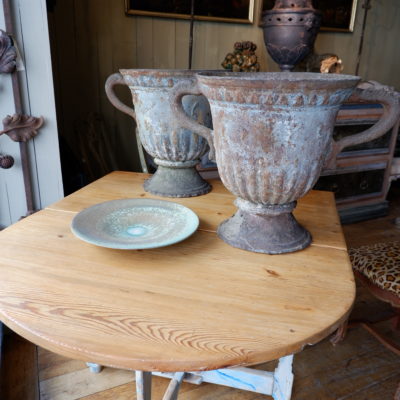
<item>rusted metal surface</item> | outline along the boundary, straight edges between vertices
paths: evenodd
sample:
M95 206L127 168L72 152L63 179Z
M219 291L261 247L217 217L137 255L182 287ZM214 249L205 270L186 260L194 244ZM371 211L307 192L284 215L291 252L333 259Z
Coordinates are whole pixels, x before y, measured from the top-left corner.
M273 10L263 12L263 23L264 41L269 54L280 67L282 71L290 71L312 50L316 36L320 27L322 17L321 13L313 8L311 0L276 0Z
M10 73L14 71L16 67L16 63L17 53L12 39L7 33L0 29L0 73Z
M342 148L344 142L348 145L347 138L333 144L332 137L335 120L340 107L353 93L360 78L348 75L305 73L258 73L254 74L200 73L197 77L197 86L193 88L182 85L174 90L174 111L179 124L207 138L214 152L220 176L225 186L238 197L236 204L239 209L235 216L221 224L218 231L220 237L233 246L253 251L274 254L294 251L306 247L310 242L310 235L297 222L291 213L297 199L305 195L314 185L319 176L328 155L334 150ZM189 93L201 93L210 101L214 130L200 126L184 114L180 105L180 98ZM385 133L388 125L399 116L399 104L397 99L391 104L387 103L387 113L384 119L367 131L356 136L356 141L367 140ZM382 100L382 96L377 96L374 100ZM373 100L373 95L368 95L369 100Z
M144 185L145 190L158 195L170 197L188 197L201 195L209 192L211 188L209 184L201 178L195 167L209 148L206 140L188 130L174 124L171 117L172 111L170 100L170 92L177 84L182 83L192 86L196 85L195 71L185 70L143 70L125 69L116 74L111 75L106 82L106 92L109 99L116 108L129 115L136 120L138 130L141 142L146 151L153 157L158 168L153 177L146 181ZM207 100L202 96L191 96L183 97L183 107L187 115L194 120L211 127L211 114ZM135 110L120 102L113 91L115 85L127 85L131 91Z
M13 141L18 142L26 142L37 135L40 128L43 125L44 121L43 117L35 117L26 115L14 114L13 116L7 115L3 120L3 129L0 133L0 135L7 134Z
M4 72L11 74L14 101L15 105L15 115L22 119L29 118L34 118L28 123L33 123L33 129L21 129L26 132L22 135L20 129L18 134L15 130L10 132L10 138L15 141L19 141L21 163L23 174L27 211L26 215L30 215L35 212L34 199L31 174L29 164L29 157L27 143L25 142L31 138L26 135L29 130L34 137L37 133L37 129L43 124L43 118L28 117L24 115L20 84L17 70L16 69L11 60L11 53L16 52L14 47L14 51L5 54L5 58L6 62L4 66ZM15 34L10 0L3 0L3 6L6 28L7 33L5 35L10 38L10 35L15 37ZM3 40L7 41L4 37L2 32ZM8 117L2 122L7 121ZM39 127L38 125L38 121L40 121ZM4 131L1 133L8 133Z
M14 164L14 159L12 156L8 155L4 155L0 154L0 168L4 169L8 169L12 167Z

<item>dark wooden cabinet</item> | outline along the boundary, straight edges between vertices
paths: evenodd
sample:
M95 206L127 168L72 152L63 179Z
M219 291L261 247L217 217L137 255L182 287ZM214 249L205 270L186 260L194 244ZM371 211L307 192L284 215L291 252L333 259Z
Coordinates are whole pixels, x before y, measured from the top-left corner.
M346 148L337 156L337 166L336 170L323 171L314 189L334 191L338 209L343 223L349 223L385 215L388 210L388 204L386 200L386 196L390 186L390 177L399 126L398 122L393 128L380 138L357 146ZM340 139L341 137L358 133L366 129L377 121L382 114L383 110L381 106L376 104L345 104L339 113L336 124L334 134L334 139Z

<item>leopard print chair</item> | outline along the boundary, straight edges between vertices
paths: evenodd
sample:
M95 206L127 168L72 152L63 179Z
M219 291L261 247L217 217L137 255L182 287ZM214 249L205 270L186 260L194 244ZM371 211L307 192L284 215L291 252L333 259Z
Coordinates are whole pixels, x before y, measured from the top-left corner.
M391 304L395 313L392 319L394 329L400 330L400 241L393 241L395 242L379 243L349 249L349 254L353 269L355 275L359 280L374 296L383 301ZM390 350L400 356L400 347L392 341L387 338L376 329L373 323L362 321L351 321L343 324L336 334L331 340L334 345L344 339L348 327L353 326L360 325L373 335L384 345ZM400 400L400 386L399 384L394 400Z
M391 303L393 307L399 311L400 303L400 242L394 241L395 242L379 243L349 249L349 253L351 262L356 275L360 278L361 282L367 286L372 292L377 297L382 300Z
M394 241L392 242L378 243L349 249L349 254L353 269L355 275L359 280L374 296L383 301L391 304L395 313L392 319L394 329L400 330L400 241ZM364 327L388 348L400 356L400 347L395 344L378 332L372 323L362 322L351 323L354 325L358 324ZM334 343L340 341L344 336L347 328L346 324L332 341Z

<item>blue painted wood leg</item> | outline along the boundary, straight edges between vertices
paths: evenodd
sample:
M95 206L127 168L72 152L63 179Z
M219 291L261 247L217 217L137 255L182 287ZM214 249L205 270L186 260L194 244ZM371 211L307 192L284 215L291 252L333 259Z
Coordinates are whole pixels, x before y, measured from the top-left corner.
M86 364L89 368L92 373L100 373L103 367L101 365L94 363L87 362Z
M179 390L185 374L184 372L178 372L174 374L174 375L163 397L163 400L177 400Z
M291 396L292 389L294 377L292 371L293 355L291 355L280 358L278 366L275 370L274 375L274 382L272 394L274 400L290 400Z
M236 367L209 371L195 372L188 372L182 375L182 379L186 382L199 385L203 382L226 386L271 396L276 400L290 400L294 376L292 370L293 354L280 359L277 367L274 372L259 370L252 368ZM176 378L176 373L169 373L155 372L152 374L171 379ZM162 399L167 400L167 398Z

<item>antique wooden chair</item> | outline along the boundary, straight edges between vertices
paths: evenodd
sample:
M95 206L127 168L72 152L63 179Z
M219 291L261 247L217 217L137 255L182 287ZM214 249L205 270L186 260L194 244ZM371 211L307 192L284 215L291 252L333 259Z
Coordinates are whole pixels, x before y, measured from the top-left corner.
M372 244L349 249L349 253L355 275L359 280L375 297L384 302L390 303L393 308L394 314L388 318L382 319L374 322L363 320L350 320L343 324L331 341L335 345L344 338L348 327L361 326L364 328L376 338L387 348L400 356L400 346L380 332L375 326L375 323L390 319L394 329L400 332L400 241L394 241L392 242ZM394 398L396 400L400 400L400 384Z
M377 298L392 305L394 311L394 315L391 319L395 330L400 330L400 241L393 241L395 242L379 243L349 249L349 253L355 275L366 288ZM395 343L383 335L375 328L374 324L366 321L355 321L350 324L359 324L367 330L389 349L400 356L400 346Z
M393 241L384 243L377 243L349 249L349 253L355 275L364 286L377 298L385 302L390 303L393 308L394 314L391 318L394 330L400 330L400 241ZM373 322L361 320L345 322L331 341L335 344L339 342L344 338L347 328L353 326L360 325L373 335L383 344L389 349L400 356L400 346L396 344L382 334L375 328L374 324L383 320Z

